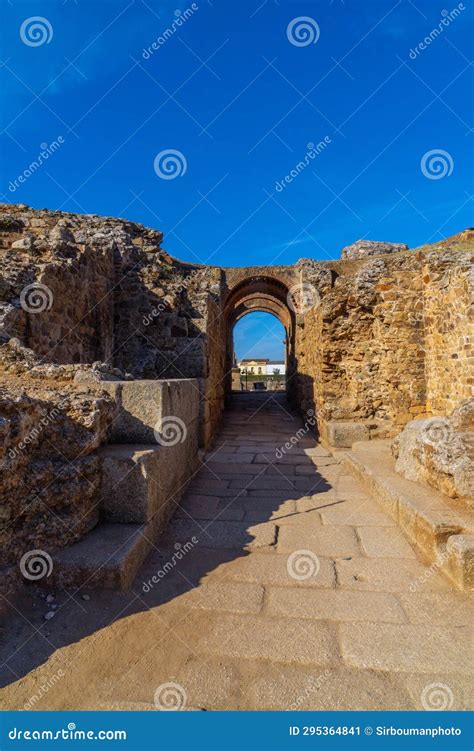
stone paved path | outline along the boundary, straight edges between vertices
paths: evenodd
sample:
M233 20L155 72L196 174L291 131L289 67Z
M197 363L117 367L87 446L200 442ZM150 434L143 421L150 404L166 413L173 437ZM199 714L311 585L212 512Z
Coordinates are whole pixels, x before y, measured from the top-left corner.
M225 416L219 440L192 483L167 532L145 564L130 594L91 593L87 602L80 592L59 595L60 608L54 620L45 624L37 601L25 600L16 604L19 612L7 626L11 646L2 648L3 682L15 681L0 693L5 705L19 708L41 691L37 709L96 708L155 709L154 700L207 709L360 709L469 708L473 703L469 691L473 608L469 597L454 590L447 579L421 562L394 523L339 465L329 452L316 444L300 419L291 413L282 395L240 395Z

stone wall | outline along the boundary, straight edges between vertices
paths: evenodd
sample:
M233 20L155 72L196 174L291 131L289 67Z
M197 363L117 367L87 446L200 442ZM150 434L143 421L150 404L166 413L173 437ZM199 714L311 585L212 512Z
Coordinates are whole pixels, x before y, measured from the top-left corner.
M97 449L105 439L115 411L113 400L105 394L91 392L63 383L53 387L32 382L20 384L4 380L0 392L0 429L2 440L1 454L0 509L0 565L19 560L23 553L34 548L53 550L76 541L96 525L99 518L99 498L100 476Z
M288 331L288 392L300 410L316 409L320 431L328 440L330 423L359 424L361 437L396 434L410 419L449 411L472 392L471 358L473 330L467 315L472 295L472 255L474 231L467 231L442 243L410 251L402 244L358 242L344 249L343 261L323 262L303 259L293 266L234 268L226 269L181 263L161 249L162 233L124 220L41 211L3 205L0 209L0 249L4 258L0 306L0 334L5 342L15 336L45 363L82 364L89 367L94 360L105 361L108 370L118 369L118 377L151 378L197 378L201 389L202 444L210 445L218 425L230 379L225 374L231 369L229 335L235 307L246 300L247 309L264 309L277 313ZM46 305L40 310L25 306L24 289L33 284L46 287ZM309 304L294 308L290 302L295 288L310 296ZM4 366L12 351L0 351Z
M435 255L431 254L427 257L423 269L423 302L424 308L426 389L427 411L434 414L449 414L464 399L472 396L474 383L474 319L473 312L474 268L471 253L458 252L457 263L453 266L451 252L442 252Z
M328 442L331 423L357 423L360 429L356 436L351 432L352 439L394 435L411 419L432 414L446 414L472 393L472 360L473 324L469 320L469 307L472 303L473 277L472 250L466 251L462 246L436 250L403 251L388 255L362 258L331 264L333 282L324 288L315 280L321 300L297 321L298 401L303 410L314 406L321 434ZM304 279L311 280L311 266Z

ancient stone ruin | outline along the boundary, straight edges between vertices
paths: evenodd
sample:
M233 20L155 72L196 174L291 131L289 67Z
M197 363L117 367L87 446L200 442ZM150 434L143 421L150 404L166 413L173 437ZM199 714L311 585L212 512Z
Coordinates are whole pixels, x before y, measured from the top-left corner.
M254 310L272 312L285 327L288 398L302 416L313 415L319 441L380 497L410 539L461 588L472 586L474 551L469 506L474 486L473 329L472 310L474 230L467 230L442 242L409 250L406 245L361 241L344 249L340 261L302 259L292 266L225 268L180 262L162 249L162 233L125 220L31 209L24 205L0 205L1 286L0 335L2 469L0 519L2 589L6 592L25 581L18 563L31 551L46 551L54 560L50 579L64 585L86 579L101 586L127 587L157 535L164 529L205 451L212 447L232 385L232 328L241 317Z

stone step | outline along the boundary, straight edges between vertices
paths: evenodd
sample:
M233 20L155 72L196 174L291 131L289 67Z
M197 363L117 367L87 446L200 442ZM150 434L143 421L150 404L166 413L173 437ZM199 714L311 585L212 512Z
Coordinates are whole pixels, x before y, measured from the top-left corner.
M361 441L354 443L351 450L344 454L341 464L358 479L363 486L383 507L385 511L395 518L405 534L420 553L444 573L462 590L474 588L474 529L468 515L453 508L452 502L448 497L433 489L403 478L395 471L395 463L390 450L390 441L386 440L377 441Z
M131 443L155 445L162 440L163 445L172 446L184 441L190 428L198 419L199 401L196 397L199 393L198 383L197 379L171 379L167 380L101 381L101 388L109 392L117 404L117 412L110 432L109 443Z
M143 535L149 531L145 526L137 524L123 524L101 523L78 542L53 554L53 570L47 580L47 584L63 588L88 586L124 590L130 587L135 576L151 547L148 537Z
M146 523L158 512L162 501L160 494L160 468L159 463L161 447L157 446L116 444L103 446L98 453L101 464L101 500L100 504L101 516L108 521L122 523Z

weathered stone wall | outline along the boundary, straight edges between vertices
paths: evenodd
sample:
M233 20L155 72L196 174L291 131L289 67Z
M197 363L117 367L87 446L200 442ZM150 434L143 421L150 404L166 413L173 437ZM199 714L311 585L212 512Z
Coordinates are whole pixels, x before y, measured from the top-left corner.
M410 420L420 416L448 412L472 393L472 358L473 326L469 319L469 307L472 303L473 277L472 254L455 247L445 251L437 250L404 251L388 255L362 258L331 264L333 283L324 289L314 280L322 301L307 312L297 324L298 400L303 409L315 405L320 430L327 439L326 426L333 421L357 422L366 427L366 433L359 433L358 438L395 434ZM310 266L304 280L311 280Z
M201 391L203 397L201 401L201 443L206 447L211 445L218 428L225 401L226 377L225 340L224 322L221 302L218 295L209 296L206 319L206 348L205 355L206 369L202 376Z
M243 307L237 314L260 308L278 314L288 334L288 388L291 398L304 411L315 408L322 433L330 423L356 423L364 427L359 437L396 434L411 418L448 412L472 393L472 322L468 322L472 293L472 255L474 231L467 231L443 243L408 252L402 244L359 242L345 249L343 261L319 262L304 258L292 267L224 269L181 263L161 249L162 233L128 222L115 219L48 212L4 205L0 211L0 244L4 260L0 317L4 341L15 336L47 363L90 363L103 359L114 377L157 378L198 378L201 392L202 440L208 446L216 431L230 379L225 375L231 369L229 335L237 305ZM45 285L53 300L40 312L24 307L24 288L33 283ZM302 293L302 306L293 306L295 291Z
M472 254L458 252L456 265L453 267L452 254L448 252L427 255L423 269L423 304L424 310L426 391L427 411L434 414L448 414L464 399L472 396L474 384L474 318L473 314L474 294L474 270Z
M0 489L0 565L19 560L23 553L36 547L51 551L74 542L95 526L99 517L98 503L100 482L99 462L96 450L105 439L115 408L113 401L106 394L92 393L64 383L53 388L32 382L15 385L5 383L0 389L1 474Z

